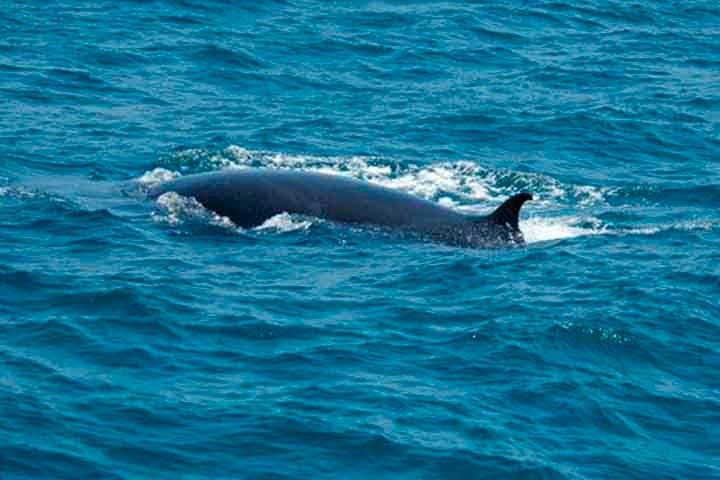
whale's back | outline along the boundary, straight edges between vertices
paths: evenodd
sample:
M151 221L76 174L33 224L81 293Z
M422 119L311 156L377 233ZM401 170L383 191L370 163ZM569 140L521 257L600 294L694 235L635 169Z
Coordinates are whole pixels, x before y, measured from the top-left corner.
M530 194L519 194L510 198L487 217L471 217L408 193L344 176L304 171L259 169L244 169L191 175L161 184L151 192L155 196L171 191L187 197L193 197L206 208L231 219L238 227L249 228L257 226L273 216L283 213L308 215L348 224L366 224L398 228L426 235L437 240L457 245L477 246L523 242L523 238L518 226L518 214L524 202L532 198Z
M344 176L302 171L246 169L248 170L225 171L186 176L160 185L152 194L157 195L172 191L184 196L193 197L207 208L230 219L239 226L247 228L259 225L269 218L280 213L300 214L319 217L345 223L373 224L392 227L427 228L441 224L457 224L466 220L462 214L437 204L403 192Z

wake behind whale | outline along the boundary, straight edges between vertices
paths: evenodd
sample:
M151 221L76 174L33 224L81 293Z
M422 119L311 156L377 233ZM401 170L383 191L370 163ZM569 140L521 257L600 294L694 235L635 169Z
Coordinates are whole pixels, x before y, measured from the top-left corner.
M468 247L487 247L525 244L518 223L519 212L525 201L533 199L530 193L519 193L509 198L491 214L486 216L473 216L464 214L410 194L348 177L321 173L295 170L257 169L253 168L191 175L162 183L150 191L154 197L170 192L195 199L207 209L228 218L240 227L249 228L258 226L271 217L283 213L307 215L345 224L363 224L393 228L452 245Z

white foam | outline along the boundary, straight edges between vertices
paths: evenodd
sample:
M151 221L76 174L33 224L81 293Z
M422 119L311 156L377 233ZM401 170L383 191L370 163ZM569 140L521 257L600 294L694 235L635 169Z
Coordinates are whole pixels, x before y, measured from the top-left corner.
M637 227L626 229L619 230L614 233L619 234L646 235L653 235L658 233L664 230L668 230L673 228L673 226L662 227L656 226L647 226L643 227Z
M716 227L717 223L709 221L697 220L693 221L688 221L667 225L651 225L618 230L618 233L623 234L645 234L650 235L659 233L665 231L669 231L673 230L678 231L709 231Z
M182 196L174 192L168 192L161 195L157 198L157 204L164 210L165 214L152 213L153 220L160 223L166 223L173 226L182 224L188 221L196 220L229 229L236 230L239 228L228 218L218 215L204 208L196 199Z
M154 170L147 172L137 179L138 183L142 185L150 187L158 184L163 182L172 180L181 176L180 173L169 170L164 168L155 168Z
M308 220L299 220L295 218L287 213L281 213L268 219L261 225L255 228L255 230L270 230L282 233L290 232L300 230L305 230L311 226L312 222Z
M520 228L527 243L531 243L572 238L583 236L604 234L609 232L607 227L601 224L599 220L592 218L583 218L567 216L550 218L542 217L532 217L520 222Z
M447 163L412 169L398 176L391 177L389 171L381 173L385 175L375 175L367 180L384 186L409 192L428 199L433 199L441 196L445 197L445 203L452 201L448 194L456 195L467 200L486 200L491 199L487 183L481 178L467 171L467 162L459 162L455 163Z
M456 206L456 202L452 199L446 196L444 196L437 199L439 204L448 208L452 208Z
M0 188L0 198L6 197L24 200L30 200L38 197L40 195L38 193L24 187L18 186L4 186Z
M606 196L608 192L606 188L597 187L584 185L585 186L573 186L574 193L578 200L578 203L582 206L590 206L604 203Z
M674 225L673 228L675 229L687 231L695 231L699 230L708 231L714 229L717 225L717 223L709 221L696 220L694 221L689 221Z
M578 217L567 216L550 218L540 217L532 217L520 221L520 228L527 243L532 243L594 235L653 235L666 231L708 231L713 229L718 225L713 222L699 220L666 225L655 225L637 226L625 228L616 226L612 227L604 224L596 218L592 217L582 218Z
M244 164L250 159L251 159L252 153L251 151L246 149L243 147L235 145L230 145L223 151L226 155L231 157Z

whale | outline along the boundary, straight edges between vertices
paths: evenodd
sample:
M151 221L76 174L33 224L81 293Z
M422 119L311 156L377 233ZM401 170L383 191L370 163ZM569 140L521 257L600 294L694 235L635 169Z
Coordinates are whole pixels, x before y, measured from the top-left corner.
M488 215L470 215L409 193L343 175L291 169L245 168L223 170L187 175L158 184L150 190L150 196L156 197L169 192L193 198L208 210L229 219L236 225L245 229L259 226L273 216L284 213L320 218L340 224L384 227L446 244L462 247L491 247L521 245L525 243L518 221L520 210L524 203L533 198L532 193L522 192L510 197Z

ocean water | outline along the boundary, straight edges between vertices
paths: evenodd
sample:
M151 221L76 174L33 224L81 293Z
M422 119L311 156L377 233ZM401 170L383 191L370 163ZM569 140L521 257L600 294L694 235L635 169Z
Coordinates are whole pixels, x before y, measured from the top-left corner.
M720 479L720 6L712 0L676 2L589 0L479 2L425 1L314 2L310 0L231 2L216 0L1 2L0 21L0 479L271 479L291 478ZM148 199L148 187L179 175L247 166L316 170L365 179L473 213L489 212L512 193L531 190L536 198L523 209L520 224L528 243L522 248L462 249L285 213L247 231L177 195Z

